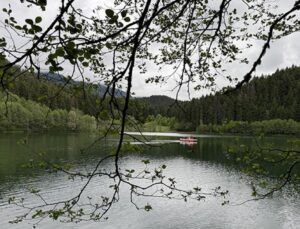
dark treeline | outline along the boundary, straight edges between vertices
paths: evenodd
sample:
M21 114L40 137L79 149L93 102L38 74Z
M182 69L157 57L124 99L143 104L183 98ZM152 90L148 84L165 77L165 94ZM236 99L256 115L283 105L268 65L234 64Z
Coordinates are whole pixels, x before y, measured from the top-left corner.
M146 115L159 113L164 116L174 117L181 122L183 126L196 128L200 124L213 124L220 125L232 121L246 121L250 122L277 119L292 119L296 121L300 121L300 67L293 66L282 70L277 70L274 74L267 76L255 77L251 82L244 86L239 90L226 94L219 92L213 95L204 96L200 98L185 102L178 102L183 109L179 108L177 105L169 106L175 102L170 98L163 96L152 96L149 98L142 98L140 99L149 104L148 110L142 110Z
M172 122L172 128L179 130L194 130L201 125L223 125L232 121L239 121L250 122L279 119L284 120L291 119L300 122L300 67L293 66L282 70L278 70L273 74L269 76L263 76L255 78L250 82L239 90L226 94L220 92L188 101L179 101L175 104L175 100L166 96L152 96L144 98L131 98L128 114L143 124L149 122L153 123L153 117L167 117L174 118ZM67 111L76 110L80 110L83 114L87 114L95 117L99 120L106 120L110 119L110 115L109 96L106 100L102 101L102 95L99 89L99 85L74 81L63 77L61 81L51 80L51 74L46 77L42 77L38 80L36 75L16 67L10 70L11 78L8 78L10 92L20 97L43 104L53 110L58 109L62 109ZM121 109L123 103L122 92L116 99Z
M93 131L97 129L105 128L106 122L109 118L108 111L108 103L106 99L100 107L99 105L101 98L99 85L74 81L71 79L55 74L43 73L38 75L16 65L7 72L6 77L3 82L8 87L9 91L4 93L0 91L0 132L5 131L12 131L16 130L27 131L42 131L55 130L78 131ZM102 85L101 92L106 88ZM7 62L3 58L0 62Z
M62 109L67 111L74 110L79 110L84 113L101 119L107 119L108 109L110 108L108 102L109 98L103 101L101 97L106 89L105 86L85 82L77 81L56 74L42 73L39 76L18 66L15 66L9 70L5 79L4 82L8 88L10 93L11 93L27 100L33 101L46 106L52 109ZM117 97L122 97L122 91L116 90L118 92ZM8 62L2 59L0 62ZM102 106L99 106L100 102Z
M72 110L68 111L63 109L50 109L46 106L32 101L21 98L11 93L8 98L4 93L0 93L0 132L11 131L47 131L54 130L77 131L75 132L84 131L96 131L97 125L95 118L91 116L83 114L80 110Z

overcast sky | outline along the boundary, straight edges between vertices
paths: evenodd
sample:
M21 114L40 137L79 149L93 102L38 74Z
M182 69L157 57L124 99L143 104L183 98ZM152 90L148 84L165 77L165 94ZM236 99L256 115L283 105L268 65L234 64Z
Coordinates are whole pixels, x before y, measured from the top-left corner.
M300 59L300 33L298 32L277 41L271 43L271 47L263 58L262 66L260 65L254 75L268 74L273 73L276 69L284 68L293 65L299 65ZM167 84L161 85L145 84L145 76L134 75L133 86L133 90L137 96L163 95L167 95L171 97L175 97L175 92L170 90L175 86L176 82L174 80L170 79ZM37 15L41 15L41 13L34 12L30 9L24 8L24 5L19 3L21 1L13 0L0 0L0 8L7 7L10 2L13 10L13 16L19 19L33 18ZM56 15L60 0L52 0L48 2L48 11L42 15L44 25L48 24ZM101 0L103 1L96 0L77 1L77 6L84 11L90 11L94 8L96 4L103 6L104 8L108 8L109 1ZM249 69L251 65L232 64L228 67L228 71L232 76L241 78ZM263 43L255 43L255 45L244 54L250 59L248 60L253 60L257 57ZM291 0L278 0L277 2L280 6L278 10L282 12L292 7L295 1ZM199 97L208 91L191 91L192 97ZM179 98L185 100L189 98L186 90L182 90L180 94ZM221 77L217 82L218 84L218 88L222 88L224 86L224 81ZM155 66L154 66L148 70L147 76L150 76L154 74ZM1 10L0 16L0 20L3 21L4 15ZM91 72L86 72L92 79L93 77ZM171 70L167 68L162 70L167 72ZM0 31L4 33L3 26ZM299 17L300 13L298 12Z

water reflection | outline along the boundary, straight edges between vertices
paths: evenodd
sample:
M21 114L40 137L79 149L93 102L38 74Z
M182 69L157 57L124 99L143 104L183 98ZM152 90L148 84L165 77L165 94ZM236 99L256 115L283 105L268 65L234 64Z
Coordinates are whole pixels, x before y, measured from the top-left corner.
M109 217L109 222L100 224L101 228L187 228L296 228L300 223L300 207L299 190L291 186L283 192L278 194L272 199L249 203L238 207L227 206L220 207L221 200L210 198L203 202L188 202L168 201L152 199L140 199L139 204L145 204L150 201L154 209L152 212L138 211L129 203L127 186L123 186L121 192L121 201L113 207ZM79 170L89 171L93 168L98 159L107 154L116 143L118 139L107 139L96 144L83 153L80 151L95 141L96 136L69 134L49 135L32 135L27 138L28 144L24 145L15 144L25 136L21 135L0 135L0 192L3 200L0 196L0 228L32 228L27 224L10 225L6 222L13 217L19 210L11 206L4 204L8 196L13 195L25 197L30 201L36 201L26 192L26 188L33 185L41 188L43 193L51 200L58 198L66 198L79 190L83 183L78 179L74 182L67 180L67 177L40 170L24 169L21 165L34 158L36 152L45 152L49 159L56 161L72 161ZM149 166L153 168L162 164L167 164L166 175L177 178L178 184L183 187L192 187L198 185L208 190L218 185L230 190L230 199L233 203L248 199L251 193L251 189L247 180L240 179L242 175L236 162L228 160L224 153L230 144L235 144L237 137L228 137L198 136L197 144L191 146L179 144L178 135L164 137L157 139L153 134L150 143L158 143L151 147L145 147L144 151L136 153L124 153L121 160L121 168L133 168L138 170L144 167L140 160L149 158L151 162ZM63 225L50 221L46 221L39 228L99 228L99 224L89 222L76 225L72 224ZM89 187L89 193L96 193L107 188L109 182L96 180ZM287 140L286 138L269 138L268 141L284 146ZM240 139L245 144L253 145L253 139L246 137ZM113 162L108 161L104 166L108 171L112 166Z

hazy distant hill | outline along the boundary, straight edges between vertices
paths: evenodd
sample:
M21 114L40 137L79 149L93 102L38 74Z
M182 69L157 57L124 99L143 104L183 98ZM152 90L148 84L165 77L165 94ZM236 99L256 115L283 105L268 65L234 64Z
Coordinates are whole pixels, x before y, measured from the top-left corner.
M68 85L72 86L73 85L78 85L82 84L82 81L69 80L69 79L59 74L51 73L42 73L41 76L48 81L58 84L64 84L68 81ZM87 88L88 87L91 86L94 88L96 88L97 94L101 96L102 97L107 89L107 87L106 86L102 84L86 83ZM125 97L126 95L126 93L124 91L117 89L115 91L115 97Z

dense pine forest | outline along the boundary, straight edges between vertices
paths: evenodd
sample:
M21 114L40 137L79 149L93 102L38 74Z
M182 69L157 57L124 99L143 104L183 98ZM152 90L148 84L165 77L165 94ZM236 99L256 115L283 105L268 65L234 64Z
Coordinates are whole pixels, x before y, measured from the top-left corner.
M189 117L205 124L222 124L222 123L230 120L247 121L258 121L274 119L293 119L300 122L300 67L292 67L283 70L279 70L270 76L264 76L254 79L240 90L226 95L223 93L218 93L214 96L212 95L193 100L186 108L190 110L191 117Z
M197 129L202 132L224 132L253 134L263 130L268 133L279 133L298 134L300 117L300 67L293 66L282 70L277 70L274 74L257 77L240 89L229 93L219 92L198 98L194 98L190 101L177 101L166 96L153 96L142 98L131 98L128 114L141 124L147 130L165 131L170 130L193 131ZM18 103L27 109L19 116L24 116L28 110L32 116L47 115L46 109L51 110L50 115L54 112L60 111L65 114L65 121L74 112L79 117L86 114L85 118L93 116L98 121L104 121L110 119L108 109L112 108L116 110L120 108L109 105L109 96L103 101L103 92L106 86L77 81L58 75L46 73L41 74L39 78L33 74L16 67L10 70L11 77L8 83L10 91L15 97L14 106ZM10 124L4 121L4 94L1 94L1 106L2 116L1 129L10 129ZM121 106L124 93L118 89L117 99ZM46 129L54 128L54 124L49 125L39 124ZM59 125L71 129L72 125L65 124ZM11 124L13 130L19 125ZM33 124L32 129L38 129ZM28 121L31 118L23 118ZM272 127L269 131L268 126Z
M227 94L220 92L199 98L186 102L179 102L181 108L176 105L172 99L164 96L152 96L149 98L142 98L142 100L149 103L149 112L155 114L156 111L165 116L175 117L179 120L183 120L187 122L191 120L197 124L221 124L230 120L239 121L258 121L274 119L293 119L300 122L300 67L293 66L282 70L278 70L273 74L254 78L251 82L246 85L239 90ZM173 104L172 108L169 106Z
M269 120L277 120L275 119L286 120L291 119L300 122L300 67L293 66L282 70L278 70L273 74L254 78L251 82L246 85L239 90L229 93L220 92L199 98L195 98L190 101L176 103L170 98L163 96L152 96L149 98L141 98L144 102L148 103L149 113L154 114L157 112L164 116L175 117L179 122L182 129L194 129L200 125L223 125L232 121L238 121L251 122Z

